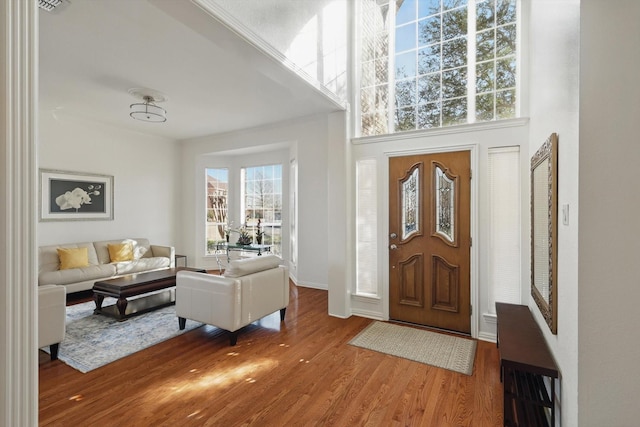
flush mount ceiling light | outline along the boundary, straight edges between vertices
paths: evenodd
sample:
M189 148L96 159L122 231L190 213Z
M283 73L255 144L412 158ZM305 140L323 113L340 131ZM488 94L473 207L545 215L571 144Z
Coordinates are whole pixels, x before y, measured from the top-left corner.
M162 94L156 91L141 89L130 89L129 93L144 101L140 103L135 103L130 105L130 116L134 119L142 121L159 123L167 121L166 114L166 110L156 105L157 102L164 102L167 98Z

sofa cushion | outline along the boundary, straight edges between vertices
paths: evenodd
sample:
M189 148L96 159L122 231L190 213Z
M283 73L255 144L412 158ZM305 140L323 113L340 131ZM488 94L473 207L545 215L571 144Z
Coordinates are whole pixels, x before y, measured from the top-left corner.
M87 248L88 260L89 265L99 265L98 260L94 246L92 242L87 242L85 243L78 243L54 245L40 246L38 256L39 272L38 270L39 275L43 273L58 271L60 268L60 260L57 252L58 248L79 248L83 247ZM41 282L39 284L47 284Z
M115 275L116 269L114 265L110 264L103 264L99 265L91 265L84 267L62 270L43 272L39 274L38 283L42 285L47 284L66 285L64 284L79 282L96 279L108 278Z
M81 248L58 248L57 251L60 262L60 270L72 269L73 268L85 267L89 265L88 256L88 249L85 247Z
M248 258L230 261L228 268L224 272L224 276L234 278L278 267L282 263L282 259L275 255L264 255Z
M127 243L111 244L107 244L111 263L112 262L132 261L134 258L133 246L131 242L125 242Z
M166 257L153 257L151 258L143 258L130 261L113 263L116 269L116 274L121 275L134 273L144 271L149 271L164 268L168 268L170 265L170 259Z
M133 259L148 258L152 256L148 239L140 238L129 238L125 239L104 241L97 241L93 243L98 259L101 264L107 264L111 262L108 247L109 244L119 244L128 243L132 244L133 250Z

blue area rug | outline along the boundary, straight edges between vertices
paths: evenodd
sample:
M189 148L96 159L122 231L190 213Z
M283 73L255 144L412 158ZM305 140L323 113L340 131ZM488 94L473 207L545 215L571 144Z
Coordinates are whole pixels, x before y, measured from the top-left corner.
M80 304L68 306L66 316L66 336L59 348L59 359L73 368L85 373L186 332L203 325L187 319L185 330L179 330L178 321L173 305L130 318L124 321L120 322L113 318L102 315L94 315L95 302L87 302ZM115 299L105 298L103 306L115 303Z

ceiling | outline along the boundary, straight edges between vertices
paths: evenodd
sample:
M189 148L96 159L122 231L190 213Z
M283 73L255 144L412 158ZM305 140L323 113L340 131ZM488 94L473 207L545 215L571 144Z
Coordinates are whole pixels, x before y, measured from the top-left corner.
M341 110L337 101L295 74L273 57L256 48L189 0L70 0L51 12L39 11L39 90L41 114L67 115L176 140L181 140L244 129L309 115ZM132 88L146 88L166 94L167 101L157 104L167 110L167 121L163 123L140 122L129 117L129 104L139 101L127 91Z

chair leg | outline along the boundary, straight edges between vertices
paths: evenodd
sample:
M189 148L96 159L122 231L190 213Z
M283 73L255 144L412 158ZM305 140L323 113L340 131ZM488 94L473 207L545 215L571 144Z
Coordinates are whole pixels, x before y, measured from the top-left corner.
M186 318L182 317L178 317L179 324L179 328L180 330L184 330L186 326Z
M51 360L53 361L58 359L58 357L59 343L55 343L50 345L50 350Z
M233 331L235 332L230 332L230 346L234 346L237 344L238 332L239 331Z
M281 321L284 321L285 319L286 307L280 310L280 315Z

